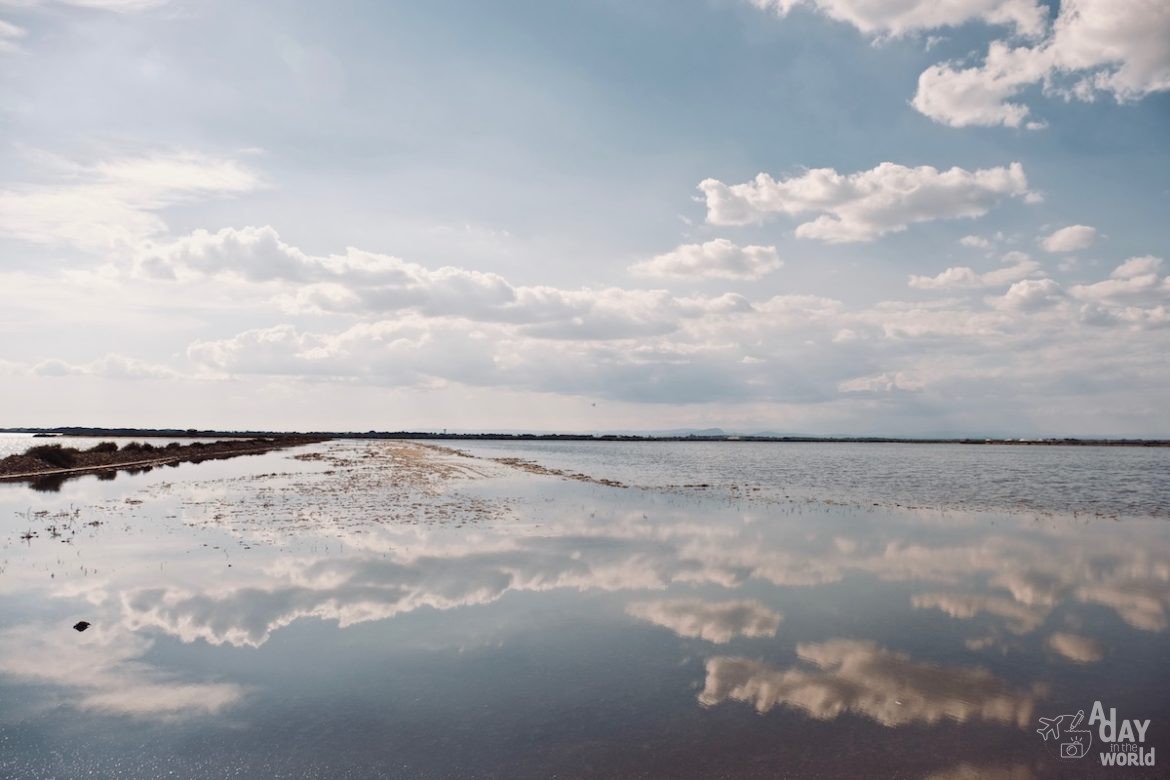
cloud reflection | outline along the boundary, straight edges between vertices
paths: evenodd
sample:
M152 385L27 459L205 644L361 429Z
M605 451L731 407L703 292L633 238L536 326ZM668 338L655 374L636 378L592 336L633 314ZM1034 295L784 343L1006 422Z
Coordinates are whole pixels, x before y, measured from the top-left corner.
M837 639L822 643L797 645L797 655L809 665L780 669L765 662L738 657L718 656L707 660L705 686L698 700L709 707L731 699L751 704L762 714L782 705L800 710L814 718L826 721L847 713L864 716L890 728L918 722L933 724L945 719L963 723L974 719L1026 726L1030 721L1035 701L1043 693L1038 689L1018 691L984 669L940 666L916 662L906 655L883 648L869 641Z
M182 681L139 659L151 649L152 641L121 628L93 626L82 634L68 627L27 624L0 631L0 673L26 681L42 683L65 689L72 705L81 710L140 717L169 717L216 714L239 701L245 693L243 687L232 683Z
M775 635L782 618L780 614L753 600L726 601L713 603L697 599L674 599L631 603L626 609L628 614L666 628L683 637L701 638L716 644L725 644L736 636L755 637L770 637Z

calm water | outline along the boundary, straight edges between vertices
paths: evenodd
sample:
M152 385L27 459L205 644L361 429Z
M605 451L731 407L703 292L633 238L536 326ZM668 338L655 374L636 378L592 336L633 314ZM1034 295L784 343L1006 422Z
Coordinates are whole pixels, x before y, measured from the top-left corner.
M816 445L610 444L460 445L473 458L431 454L402 444L335 442L299 450L66 483L58 494L0 485L0 776L9 777L744 777L1166 777L1170 750L1170 549L1165 450ZM1098 726L1085 758L1061 759L1059 741L1037 735L1038 718L1089 713L1096 699L1122 719L1151 720L1142 748L1156 750L1154 768L1101 768ZM620 489L495 463L496 457L523 458L550 468L636 485ZM82 618L94 625L82 634L70 627Z

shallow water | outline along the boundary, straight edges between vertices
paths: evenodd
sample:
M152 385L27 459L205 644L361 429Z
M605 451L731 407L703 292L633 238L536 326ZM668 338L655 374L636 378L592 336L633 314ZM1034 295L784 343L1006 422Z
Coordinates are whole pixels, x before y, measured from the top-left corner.
M533 777L1120 777L1165 776L1170 745L1170 673L1165 662L1170 601L1170 527L1165 520L1166 451L1012 449L997 461L988 448L936 448L930 458L873 445L460 445L473 459L384 442L334 442L291 451L67 482L58 494L0 485L0 776ZM1156 748L1153 770L1101 768L1099 734L1085 759L1060 759L1057 741L1037 735L1038 718L1089 712L1097 699L1127 719L1151 720L1143 746ZM619 488L525 471L490 460L501 455L641 487ZM1012 464L989 475L972 457ZM991 494L961 486L971 481L996 484ZM82 618L94 625L81 634L70 627Z

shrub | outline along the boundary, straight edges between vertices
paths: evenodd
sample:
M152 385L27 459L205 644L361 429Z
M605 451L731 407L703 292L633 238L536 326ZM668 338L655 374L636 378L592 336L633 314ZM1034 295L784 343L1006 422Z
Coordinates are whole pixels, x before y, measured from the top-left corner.
M117 443L109 441L105 441L97 444L87 450L87 452L94 453L110 453L118 451L118 447Z
M26 455L36 458L49 465L61 468L67 468L73 466L76 462L77 450L67 449L58 444L34 446L27 451Z
M147 442L130 442L122 448L124 452L148 453L153 452L157 449L154 445Z

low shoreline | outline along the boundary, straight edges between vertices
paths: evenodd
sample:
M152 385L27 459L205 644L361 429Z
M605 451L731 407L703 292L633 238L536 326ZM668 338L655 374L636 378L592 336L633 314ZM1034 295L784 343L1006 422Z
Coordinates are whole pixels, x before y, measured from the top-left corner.
M32 434L50 439L56 436L115 438L167 438L272 439L276 440L309 438L317 440L346 439L470 441L701 442L827 443L860 444L952 444L975 445L1130 447L1170 447L1170 439L1051 437L1025 438L990 437L936 437L916 438L906 437L702 434L668 435L553 433L455 433L424 431L306 432L256 431L228 431L180 429L98 428L72 427L41 428L26 427L22 428L0 428L0 433Z
M0 459L0 481L31 481L55 478L63 479L90 474L98 474L126 469L145 469L161 466L255 454L263 454L274 450L327 441L325 437L305 436L285 436L277 438L241 438L208 443L198 442L187 444L172 443L163 447L130 443L120 448L113 442L102 442L89 449L66 448L47 443L35 445L25 452Z

